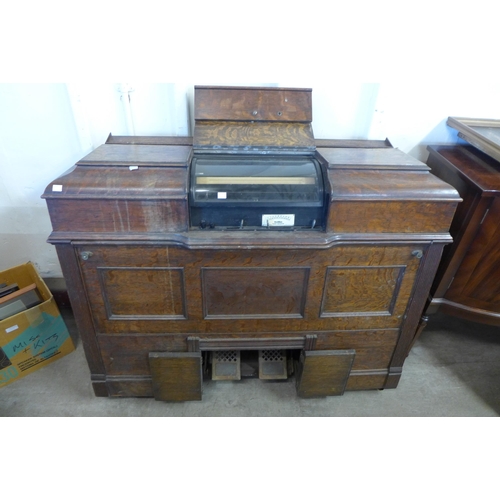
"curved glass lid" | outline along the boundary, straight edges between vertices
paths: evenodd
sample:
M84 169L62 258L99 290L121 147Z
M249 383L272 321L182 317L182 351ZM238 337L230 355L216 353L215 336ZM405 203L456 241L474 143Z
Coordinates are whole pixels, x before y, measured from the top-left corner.
M225 200L237 202L294 202L317 203L322 201L323 195L323 185L319 165L312 158L304 157L250 157L212 156L197 157L193 160L191 188L193 202L208 202Z

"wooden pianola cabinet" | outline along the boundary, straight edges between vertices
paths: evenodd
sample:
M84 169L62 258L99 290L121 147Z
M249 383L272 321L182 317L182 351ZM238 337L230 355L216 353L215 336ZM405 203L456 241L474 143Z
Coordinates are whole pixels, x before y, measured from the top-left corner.
M290 358L299 397L314 397L343 394L344 390L396 388L401 375L403 363L412 345L444 245L450 242L449 226L460 198L452 187L430 174L427 166L391 147L387 141L354 141L314 140L310 126L310 91L301 89L251 89L197 88L195 138L143 137L113 137L75 165L73 169L50 184L44 194L54 229L48 241L56 246L91 373L96 396L147 396L166 401L201 400L203 377L212 352L281 350ZM306 155L319 162L325 190L324 219L308 228L214 228L190 225L190 172L193 154L213 147L244 156L249 143L254 150Z

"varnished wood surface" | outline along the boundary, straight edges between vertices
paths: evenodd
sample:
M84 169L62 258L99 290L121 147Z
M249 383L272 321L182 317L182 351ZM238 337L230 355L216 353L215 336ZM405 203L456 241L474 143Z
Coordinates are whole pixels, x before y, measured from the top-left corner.
M243 267L212 267L212 262L210 267L201 267L201 276L203 295L204 319L213 319L292 318L303 318L306 299L310 267L283 266L275 267L268 266L260 268L250 265Z
M162 401L184 401L201 400L202 392L202 366L201 353L188 352L183 353L157 352L149 353L149 363L151 375L153 392L155 399Z
M193 145L195 149L237 150L241 152L263 149L269 149L276 151L299 150L314 151L315 143L310 124L305 123L259 122L248 122L242 123L231 121L222 121L218 122L205 121L197 123L193 140Z
M193 137L187 136L114 136L110 134L106 141L106 144L132 144L155 145L182 145L191 146L193 143ZM387 139L383 140L357 140L335 139L315 139L316 148L322 148L326 147L331 148L339 147L346 148L351 148L355 147L372 149L375 148L392 148L391 142Z
M356 353L353 349L344 351L303 351L300 357L297 376L297 392L300 397L308 398L315 397L322 397L340 395L344 393L346 385Z
M500 325L500 272L497 264L500 257L500 230L498 222L500 218L500 163L470 146L433 146L428 148L430 153L428 162L434 173L448 182L459 190L464 202L457 212L451 227L454 242L445 252L432 287L432 299L427 309L428 314L439 310L468 320Z
M188 136L114 136L110 134L106 141L106 144L126 144L149 145L167 145L172 146L177 145L192 146L192 137Z
M96 235L96 239L101 239L98 233L110 233L127 235L131 233L154 234L161 234L165 238L165 232L183 232L188 230L188 209L187 200L152 200L92 199L46 199L53 226L56 231L66 232L75 231L72 236L78 238L78 233L92 232Z
M188 226L188 207L187 203L188 173L187 168L174 168L140 167L134 170L127 168L113 166L101 167L90 167L77 166L71 172L60 177L48 185L43 196L47 203L54 231L98 232L129 233L133 232L152 233L167 231L185 231ZM59 190L54 190L54 186L59 186Z
M448 163L447 167L453 170L468 183L468 185L481 191L482 196L500 196L500 162L499 162L471 146L429 146L428 148L430 155L428 162L433 162L433 158L442 162L444 158Z
M170 167L187 167L189 163L192 150L190 146L178 145L156 145L133 144L129 143L125 144L117 144L112 143L102 145L98 147L78 162L77 165L95 165L132 166L136 165Z
M427 251L422 255L422 261L415 280L415 292L409 304L405 316L405 320L402 325L400 338L397 345L392 359L390 368L393 374L391 383L396 384L389 387L395 387L401 375L402 367L411 347L416 340L415 336L422 317L422 312L424 309L432 282L439 264L443 249L443 245L434 243L428 247Z
M499 265L500 259L500 198L495 198L479 229L464 258L461 263L459 272L455 273L455 278L445 295L447 300L460 303L467 306L478 309L484 309L500 315L500 269Z
M333 232L358 234L363 232L374 234L378 232L399 234L406 233L414 235L418 233L430 234L434 232L438 234L447 232L454 213L456 204L435 202L409 201L365 202L352 201L341 203L333 202L330 207L327 230Z
M389 141L354 141L314 140L311 127L310 89L233 89L196 88L195 133L193 138L109 136L107 143L86 157L70 172L50 184L45 194L54 230L49 241L57 245L68 285L74 288L70 296L81 328L96 395L155 397L162 400L201 399L201 349L234 349L234 345L257 349L270 345L279 349L303 349L322 366L313 367L301 381L304 388L308 379L316 389L300 391L303 395L320 395L397 386L444 243L450 242L449 225L459 197L456 192L430 174L426 166L391 147ZM293 154L302 150L312 155L318 145L316 155L325 171L328 200L328 227L308 231L204 230L189 227L188 194L189 163L195 148L211 148L233 154L255 150ZM347 352L339 357L329 353Z
M331 139L321 139L315 138L316 148L334 148L338 147L343 148L366 148L370 149L377 148L392 148L392 145L388 139L382 140L359 140Z
M93 254L86 260L79 259L97 331L103 333L130 333L134 332L161 333L167 330L182 333L239 333L260 331L278 332L355 329L395 328L400 325L420 262L418 252L425 248L420 245L334 247L328 250L315 252L291 249L226 251L222 250L188 250L174 247L94 246L87 245L76 249L79 255L84 251ZM148 318L139 309L133 314L118 316L109 313L123 306L114 303L118 296L123 303L133 302L137 292L146 298L160 291L169 298L169 304L178 304L169 314L163 303L152 298L147 308ZM337 274L343 269L343 282L350 289L339 306L332 302L328 276L334 270ZM131 280L139 275L141 269L143 274L135 287L123 287L118 294L102 276L120 271L120 281ZM390 309L381 311L380 298L370 293L374 288L385 286L384 304ZM390 266L398 266L396 276L393 271L388 282L382 281ZM289 291L284 285L288 276L292 277ZM186 319L176 317L181 309L185 311ZM268 304L263 303L261 294L268 299Z
M320 154L327 160L329 168L357 168L364 169L372 167L378 167L383 169L412 170L426 171L430 169L423 163L417 160L395 148L348 148L338 147L336 148L321 148Z
M215 247L220 250L239 249L312 249L321 250L339 246L364 245L421 244L425 245L433 242L447 244L453 241L448 233L331 233L303 231L273 231L271 235L268 231L217 231L193 230L187 234L180 232L144 233L84 232L52 232L47 241L52 244L68 244L83 245L90 244L99 246L114 245L129 245L147 247L159 245L180 247L188 249L211 249Z
M305 122L312 122L312 102L311 89L300 89L235 87L219 87L195 86L195 120L260 121Z
M43 196L45 198L59 199L69 197L77 199L141 199L145 200L158 199L183 199L187 198L188 182L188 174L186 168L171 168L165 169L140 167L134 170L117 166L95 167L84 167L78 166L69 173L58 178L48 185ZM61 191L55 191L53 185L61 185ZM92 201L87 210L92 211Z
M77 259L73 249L70 244L56 245L56 249L65 280L76 324L93 381L93 388L96 396L107 396L108 392L105 382L105 371L103 361L99 349L88 301L82 281Z
M97 337L107 372L111 376L125 376L132 373L136 375L145 376L149 375L147 359L149 352L185 352L189 335L170 333L165 335L151 334L122 334L118 335L100 334ZM325 332L313 332L319 338L314 349L331 350L355 349L357 354L352 369L356 371L389 369L399 335L399 329L388 330L366 330L358 331L354 330ZM277 332L253 332L243 336L216 336L216 334L203 334L202 338L204 343L222 339L240 341L244 341L250 345L254 339L254 345L260 346L259 342L269 339L274 341L272 348L280 349L285 345L289 337L281 335ZM304 336L312 332L302 332ZM219 350L225 349L221 344ZM294 348L304 348L300 346Z
M330 194L331 200L349 200L353 201L374 200L380 201L389 200L405 200L426 202L430 200L441 201L451 201L457 203L461 200L456 190L440 179L426 172L407 172L395 169L391 170L376 169L364 170L347 170L328 171L328 177L331 188Z

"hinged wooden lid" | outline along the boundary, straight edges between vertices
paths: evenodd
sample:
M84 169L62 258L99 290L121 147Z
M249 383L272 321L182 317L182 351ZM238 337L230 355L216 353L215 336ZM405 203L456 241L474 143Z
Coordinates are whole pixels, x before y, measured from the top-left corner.
M211 151L225 151L242 153L271 151L277 153L311 152L315 150L315 143L311 126L312 110L311 89L298 89L247 87L213 87L195 86L195 128L193 142L194 150Z
M454 117L449 117L447 121L447 125L459 131L458 136L498 161L500 161L500 120L486 119L481 119Z

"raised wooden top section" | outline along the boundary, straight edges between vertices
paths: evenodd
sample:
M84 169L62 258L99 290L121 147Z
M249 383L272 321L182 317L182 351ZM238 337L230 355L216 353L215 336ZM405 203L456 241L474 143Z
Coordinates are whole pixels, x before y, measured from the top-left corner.
M57 199L70 198L103 200L108 199L137 199L144 200L187 199L188 179L187 168L160 168L139 166L136 170L130 170L121 166L86 166L82 168L79 164L77 167L59 177L48 186L42 198L49 199ZM135 165L141 162L136 161Z
M311 89L298 89L247 87L219 87L195 86L195 120L236 121L262 121L285 122L305 122L310 123L312 119L312 106Z
M377 200L412 200L461 201L455 189L429 173L430 169L427 165L394 148L321 148L319 152L323 158L327 161L328 173L331 189L330 200L358 201Z
M281 153L288 154L310 152L314 151L316 146L311 126L312 112L311 89L295 89L247 87L209 87L195 86L195 127L193 141L193 149L205 152L233 152L241 154L271 151L276 154Z

